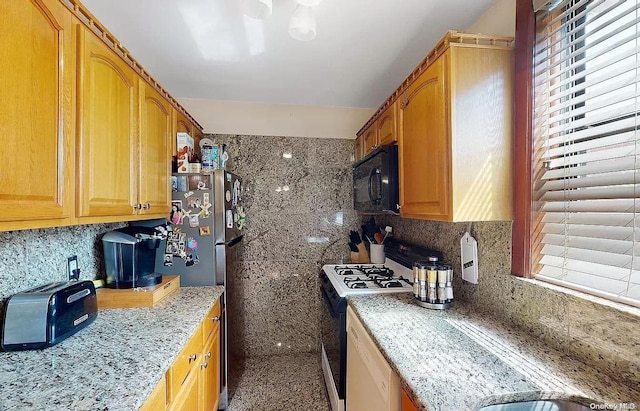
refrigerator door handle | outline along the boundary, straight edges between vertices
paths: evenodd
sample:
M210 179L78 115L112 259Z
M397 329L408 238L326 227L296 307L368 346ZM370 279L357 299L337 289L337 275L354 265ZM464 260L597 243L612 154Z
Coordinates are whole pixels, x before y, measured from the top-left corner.
M239 243L243 238L242 234L241 236L235 238L229 242L227 244L228 247L232 247Z

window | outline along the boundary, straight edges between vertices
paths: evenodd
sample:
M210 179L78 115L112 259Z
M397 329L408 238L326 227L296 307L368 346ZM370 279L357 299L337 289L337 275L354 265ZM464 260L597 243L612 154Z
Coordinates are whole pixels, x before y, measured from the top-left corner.
M640 140L638 112L640 108L640 0L566 0L549 3L535 14L536 35L533 50L533 109L531 259L531 271L536 278L630 304L640 306Z

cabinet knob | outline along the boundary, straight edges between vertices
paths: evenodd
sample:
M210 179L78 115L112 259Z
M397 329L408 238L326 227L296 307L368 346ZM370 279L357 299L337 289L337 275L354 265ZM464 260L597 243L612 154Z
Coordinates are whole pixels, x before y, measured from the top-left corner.
M208 363L206 362L201 364L201 368L206 369L208 367Z
M194 361L197 359L197 355L195 354L193 354L188 357L189 361L189 362Z
M150 203L147 203L143 205L142 208L146 210L150 209L151 207Z
M204 356L207 358L211 358L212 354L213 353L209 352Z
M142 208L142 204L138 203L134 205L133 206L134 210L140 210Z
M213 322L217 322L221 319L220 318L219 316L215 316L211 318Z

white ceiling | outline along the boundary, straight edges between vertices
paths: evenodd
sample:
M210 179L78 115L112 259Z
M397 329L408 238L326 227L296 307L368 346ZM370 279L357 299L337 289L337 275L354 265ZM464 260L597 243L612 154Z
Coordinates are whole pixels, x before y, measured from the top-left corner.
M305 43L292 39L288 33L288 21L295 7L295 0L273 0L273 16L264 21L254 20L242 14L239 0L83 0L84 4L131 52L136 58L174 97L342 107L377 108L449 29L467 29L495 0L323 0L314 10L317 23L317 38Z

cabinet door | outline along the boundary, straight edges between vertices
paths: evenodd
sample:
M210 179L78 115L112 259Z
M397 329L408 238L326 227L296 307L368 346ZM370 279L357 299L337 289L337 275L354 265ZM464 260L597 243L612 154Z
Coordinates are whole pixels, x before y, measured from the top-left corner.
M161 411L166 409L166 379L164 375L157 385L139 410L140 411Z
M400 106L399 113L401 128L399 143L400 151L399 160L400 166L400 193L401 213L402 217L427 218L438 220L446 220L450 218L450 186L451 176L449 117L446 99L446 68L447 52L429 67L406 91Z
M201 365L202 391L201 396L202 403L201 411L212 411L217 410L220 388L220 349L219 326L216 325L215 329L211 337L205 346L203 353L203 364Z
M2 148L0 152L0 210L0 229L27 228L68 223L73 210L74 142L74 113L72 104L75 58L73 51L73 37L71 20L64 6L56 0L13 1L3 1L0 17L0 87L2 94L0 101ZM4 224L21 220L28 220L19 224Z
M405 390L402 390L402 411L417 411L418 409L408 395Z
M172 137L171 150L172 156L177 153L177 133L184 132L188 133L192 137L194 137L192 133L192 126L188 118L181 113L177 109L173 108L173 118L174 116L173 125L173 133ZM194 143L194 149L195 147L195 141Z
M79 68L78 101L79 105L78 134L78 217L111 216L126 216L136 213L133 206L137 203L136 170L136 155L138 123L137 118L137 75L125 62L92 33L82 26L78 26Z
M397 102L395 102L385 110L376 121L376 125L379 145L388 145L396 143L398 140L396 123L397 111Z
M378 144L376 124L374 122L370 127L366 129L362 135L363 137L363 156L365 156L371 151L376 148Z
M201 160L201 155L200 142L204 137L204 133L196 126L192 124L192 136L194 139L194 149L200 158Z
M356 138L355 142L354 151L354 161L356 162L360 160L363 156L363 135L361 135Z
M194 370L186 378L179 392L169 408L172 411L195 411L199 410L199 373Z
M171 169L170 162L169 141L171 134L171 106L161 95L146 82L140 79L141 106L140 139L139 146L140 150L139 167L139 194L138 198L143 207L140 212L144 214L167 214L170 210L170 201L171 197L170 186Z

